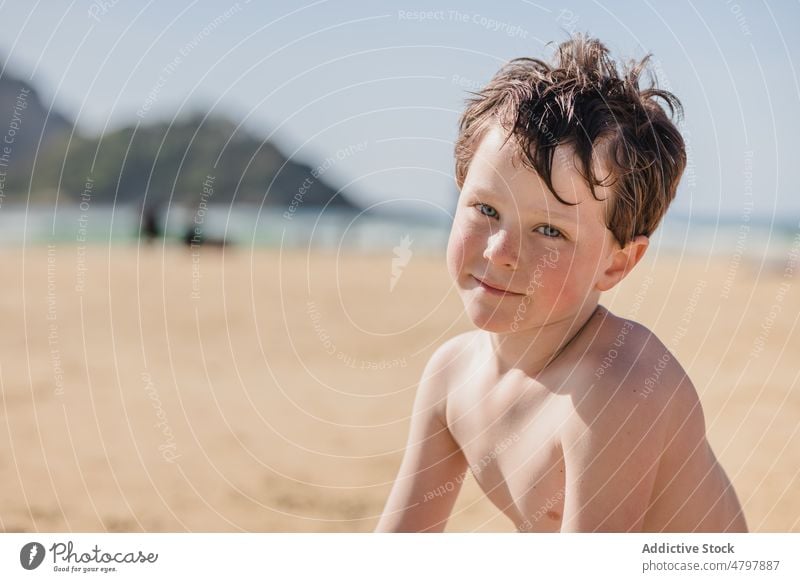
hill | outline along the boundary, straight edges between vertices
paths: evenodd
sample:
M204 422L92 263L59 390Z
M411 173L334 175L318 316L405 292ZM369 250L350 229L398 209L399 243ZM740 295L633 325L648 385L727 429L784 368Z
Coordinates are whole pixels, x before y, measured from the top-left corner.
M265 206L288 207L297 195L305 208L329 204L333 208L357 211L358 207L340 194L309 166L287 159L271 142L258 138L224 118L196 115L165 122L124 127L99 136L86 136L74 131L72 123L63 115L48 111L32 86L4 73L0 81L0 133L8 127L13 142L6 160L0 142L0 171L5 170L5 181L0 180L0 190L5 202L24 202L29 195L33 202L52 202L57 193L61 201L78 201L90 181L92 202L152 204L180 203L192 205L200 200L205 182L212 176L214 184L214 203L264 202Z

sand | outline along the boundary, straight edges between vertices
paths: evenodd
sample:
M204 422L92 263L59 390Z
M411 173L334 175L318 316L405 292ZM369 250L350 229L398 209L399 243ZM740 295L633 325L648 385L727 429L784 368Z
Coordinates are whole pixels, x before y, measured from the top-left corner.
M197 257L181 247L80 247L58 244L0 251L6 282L0 300L1 465L0 530L13 531L369 531L374 527L400 462L416 382L429 355L447 338L470 329L439 255L414 254L391 291L391 256L236 248L203 250ZM677 356L700 391L712 446L735 484L752 531L800 531L800 365L800 291L795 277L785 277L781 266L652 255L603 303L615 312L651 327ZM514 531L510 522L484 498L472 479L467 479L448 526L448 531Z

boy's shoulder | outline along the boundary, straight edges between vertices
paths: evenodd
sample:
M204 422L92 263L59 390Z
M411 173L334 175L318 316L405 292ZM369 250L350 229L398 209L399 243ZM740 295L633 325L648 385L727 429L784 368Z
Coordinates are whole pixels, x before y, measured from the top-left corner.
M472 330L450 338L434 350L426 363L419 388L422 398L432 403L436 403L437 413L444 420L447 400L456 375L470 362L478 344L480 330Z
M598 319L590 326L579 350L584 354L571 388L581 393L584 410L592 416L602 415L608 417L628 415L635 411L644 426L651 422L663 425L686 411L700 411L699 396L688 375L675 356L653 331L643 324L615 315L601 305L594 317Z
M678 361L654 333L645 326L598 308L595 320L587 326L572 354L585 353L575 365L578 372L560 388L570 397L562 399L564 420L559 426L559 437L567 478L565 498L578 500L570 512L566 507L561 531L628 531L640 529L660 475L674 475L705 440L704 420L696 390Z
M436 349L430 357L426 366L425 376L437 375L444 381L450 380L455 372L462 368L462 364L469 362L479 344L481 330L473 330L462 333L447 340Z

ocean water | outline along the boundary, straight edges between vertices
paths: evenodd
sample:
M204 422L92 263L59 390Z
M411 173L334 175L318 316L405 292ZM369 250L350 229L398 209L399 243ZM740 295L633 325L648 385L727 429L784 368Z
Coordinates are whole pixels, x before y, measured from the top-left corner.
M299 209L293 213L244 205L230 206L210 206L203 211L181 207L173 207L162 212L159 220L168 244L179 244L198 229L206 239L225 240L227 244L243 247L318 248L363 252L391 252L397 246L404 245L414 252L437 254L445 252L451 220L382 215L373 213L354 214L345 212ZM715 255L772 260L784 258L800 245L800 216L728 218L705 215L669 214L651 239L651 251L707 256ZM50 207L19 207L4 205L0 210L0 242L7 247L56 243L96 245L109 244L135 244L138 239L141 208L134 206L61 207L56 212Z

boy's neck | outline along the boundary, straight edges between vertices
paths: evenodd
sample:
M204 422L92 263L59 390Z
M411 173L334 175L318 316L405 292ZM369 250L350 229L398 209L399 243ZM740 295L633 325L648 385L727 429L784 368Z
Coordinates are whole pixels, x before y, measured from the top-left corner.
M527 330L504 334L488 332L490 352L490 362L496 364L498 375L502 375L515 368L534 378L552 364L564 350L583 330L597 311L606 309L594 302L586 305L576 314L558 321L551 322L544 326Z

